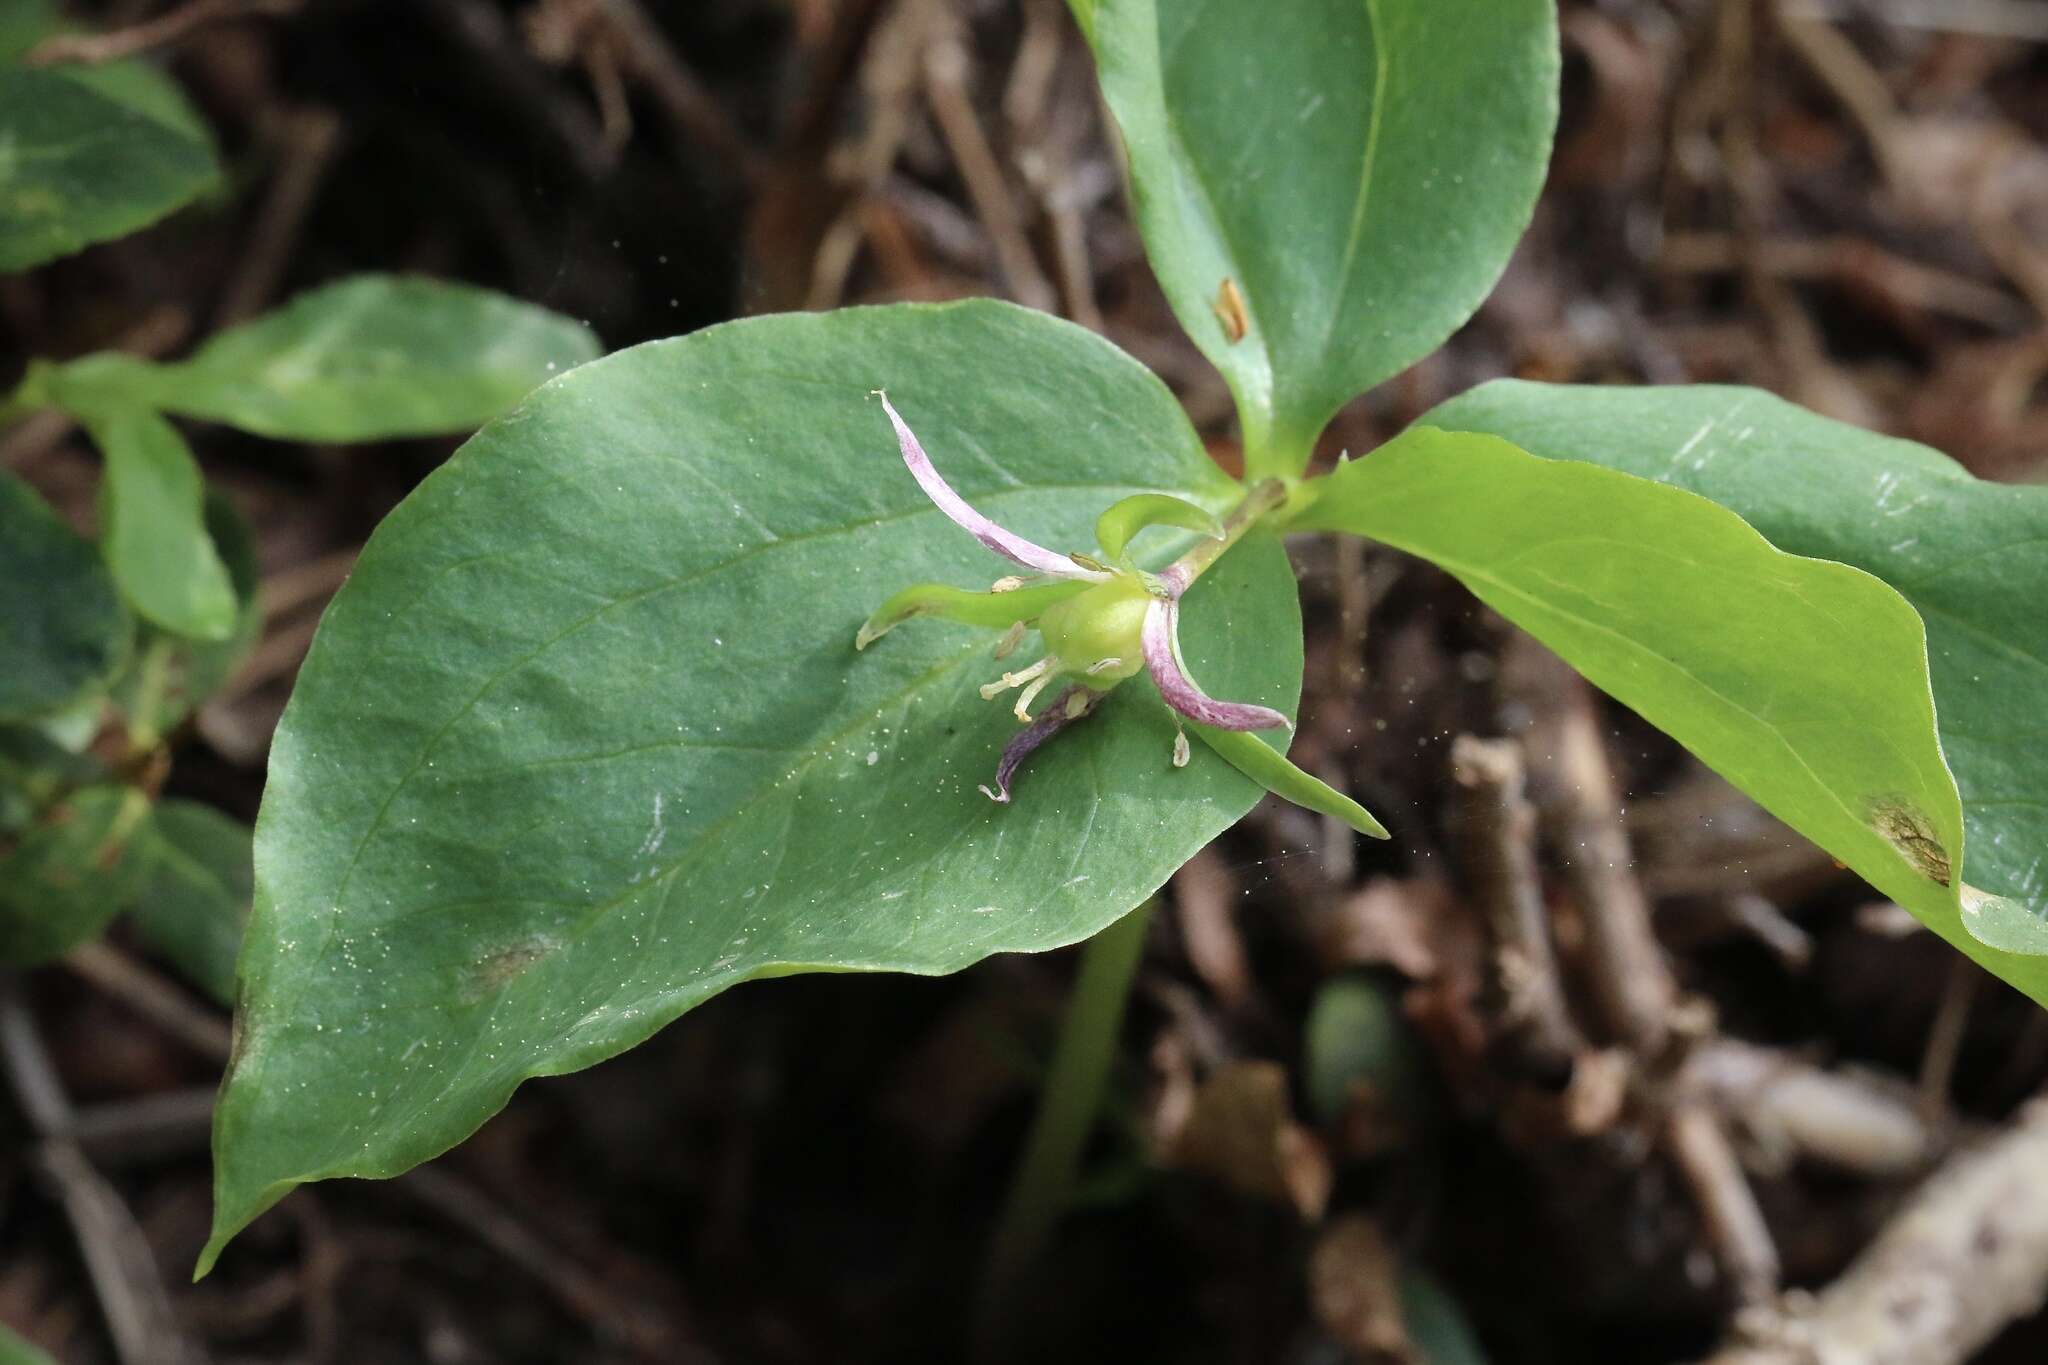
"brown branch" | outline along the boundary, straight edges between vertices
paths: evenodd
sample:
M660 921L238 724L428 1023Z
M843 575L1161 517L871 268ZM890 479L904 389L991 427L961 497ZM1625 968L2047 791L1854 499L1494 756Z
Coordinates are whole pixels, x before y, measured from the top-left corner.
M213 318L216 328L225 328L255 315L275 296L320 186L342 146L343 123L334 112L324 109L303 109L286 114L276 125L272 181L232 279Z
M18 1103L38 1136L32 1163L54 1193L75 1236L121 1365L195 1365L203 1356L181 1332L147 1240L121 1196L85 1156L73 1134L74 1113L16 982L0 982L0 1061Z
M263 16L284 18L300 10L304 0L192 0L186 4L147 22L105 33L58 33L42 40L22 59L27 66L44 66L65 63L99 64L123 59L178 42L203 26L224 21Z
M93 940L74 949L62 959L64 967L128 1007L143 1018L208 1059L225 1063L230 1051L230 1031L227 1022L156 971L103 942Z
M614 41L611 50L624 72L646 87L683 138L712 152L738 179L757 184L766 172L765 161L721 105L682 61L671 44L636 0L604 0L603 19Z
M1585 922L1591 982L1603 1023L1648 1061L1661 1056L1668 1041L1679 991L1651 925L1649 902L1637 878L1614 779L1605 751L1589 687L1551 655L1538 670L1563 692L1564 701L1544 714L1527 740L1530 753L1539 757L1537 798L1543 832L1561 862L1565 882Z
M1672 1108L1660 1137L1692 1193L1721 1266L1739 1303L1762 1304L1776 1291L1779 1272L1777 1249L1719 1118L1704 1106L1682 1101Z
M1810 1158L1845 1171L1879 1179L1895 1178L1922 1168L1937 1150L1938 1135L1914 1108L1907 1084L1817 1067L1789 1054L1724 1037L1702 1044L1689 1055L1680 1078L1680 1089L1713 1106L1767 1153Z
M925 64L925 94L983 227L987 229L1005 280L1016 301L1039 311L1054 312L1059 300L1036 260L1005 176L975 110L966 85L968 58L962 38L948 27L927 48Z
M1533 1066L1563 1076L1574 1058L1586 1045L1567 1010L1549 932L1534 848L1536 814L1524 796L1524 771L1520 748L1512 742L1461 735L1452 743L1452 775L1458 788L1459 837L1466 877L1492 938L1490 988L1513 1043Z
M1915 1193L1872 1244L1836 1282L1804 1302L1782 1304L1776 1316L1744 1322L1745 1338L1724 1348L1707 1365L1797 1365L1838 1361L1869 1365L1961 1365L2008 1324L2038 1312L2048 1300L2048 1185L2039 1176L2048 1165L2048 1101L2034 1100L2003 1133L1980 1146L1957 1153Z

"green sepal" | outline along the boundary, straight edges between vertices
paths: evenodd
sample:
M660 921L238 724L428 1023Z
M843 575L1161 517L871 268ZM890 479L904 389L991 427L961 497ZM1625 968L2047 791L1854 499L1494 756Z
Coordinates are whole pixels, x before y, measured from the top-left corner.
M1097 541L1107 557L1114 561L1123 561L1127 545L1142 529L1157 525L1174 526L1221 540L1226 533L1219 520L1207 510L1178 497L1156 493L1141 493L1124 498L1106 509L1098 519L1096 526Z
M1221 730L1188 720L1184 725L1234 768L1279 797L1317 813L1334 816L1366 836L1385 840L1391 837L1382 824L1356 802L1292 763L1281 753L1250 732Z
M856 636L856 649L862 650L902 622L922 614L988 628L1006 628L1018 622L1032 622L1049 607L1071 597L1091 586L1090 580L1075 579L1028 586L1001 592L977 592L935 583L913 585L894 594L866 620Z

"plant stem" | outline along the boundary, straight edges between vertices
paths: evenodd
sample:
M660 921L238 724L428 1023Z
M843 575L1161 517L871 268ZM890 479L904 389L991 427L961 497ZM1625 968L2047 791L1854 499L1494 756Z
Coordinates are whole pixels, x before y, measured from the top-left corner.
M977 1306L977 1338L986 1348L1019 1276L1036 1260L1071 1200L1084 1144L1095 1126L1154 903L1150 900L1088 941L1070 994L1052 1062L1044 1082L1039 1106L992 1242Z
M1265 479L1253 485L1242 499L1222 520L1223 537L1201 540L1158 576L1177 593L1183 591L1263 518L1283 504L1288 496L1288 486L1279 479Z

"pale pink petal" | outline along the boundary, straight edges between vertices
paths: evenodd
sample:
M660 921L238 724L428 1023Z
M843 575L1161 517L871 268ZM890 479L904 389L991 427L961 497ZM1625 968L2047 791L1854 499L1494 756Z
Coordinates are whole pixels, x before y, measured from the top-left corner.
M929 498L946 516L974 536L988 548L1021 565L1050 576L1099 580L1106 579L1108 574L1083 570L1069 558L1016 535L975 510L946 483L922 448L919 442L885 395L879 395L896 432L904 462Z
M1173 709L1199 723L1226 730L1246 731L1289 727L1290 722L1278 711L1252 704L1217 701L1204 694L1187 673L1180 657L1177 636L1179 598L1152 601L1147 609L1141 636L1147 668L1164 701Z

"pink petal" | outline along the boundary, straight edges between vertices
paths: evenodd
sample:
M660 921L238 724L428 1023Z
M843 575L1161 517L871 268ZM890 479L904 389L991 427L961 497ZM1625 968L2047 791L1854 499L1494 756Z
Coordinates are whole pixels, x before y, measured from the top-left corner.
M1142 644L1148 670L1163 699L1173 709L1199 723L1226 730L1243 731L1290 727L1290 722L1278 711L1252 704L1216 701L1205 694L1189 677L1180 658L1177 636L1179 599L1154 600L1147 609L1142 631Z
M913 476L937 508L990 549L1019 564L1044 574L1066 578L1105 580L1109 575L1083 570L1069 558L1012 533L975 510L946 483L885 394L878 394L898 436L902 457Z
M1016 773L1028 756L1059 731L1089 714L1100 695L1092 690L1077 684L1067 688L1032 721L1006 744L998 764L995 790L983 785L980 791L999 804L1009 804L1011 785ZM1077 714L1069 714L1069 705L1078 693L1082 694L1084 704Z

